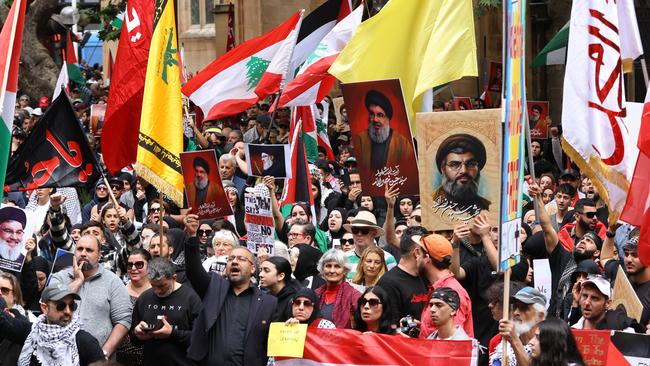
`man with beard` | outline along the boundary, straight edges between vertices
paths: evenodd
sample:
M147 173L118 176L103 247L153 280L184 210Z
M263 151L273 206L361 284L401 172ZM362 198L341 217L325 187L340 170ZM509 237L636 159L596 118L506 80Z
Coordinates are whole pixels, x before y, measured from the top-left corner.
M110 356L117 348L128 331L131 325L132 305L126 288L119 277L99 264L101 245L99 240L94 236L86 233L78 241L75 248L73 266L53 274L50 281L51 285L62 284L68 286L71 291L79 295L83 299L79 305L79 316L85 330L95 337L99 342L106 356Z
M486 163L486 152L485 147L481 141L475 137L467 134L456 134L448 137L442 142L436 154L436 161L437 167L442 177L442 183L439 189L433 193L433 209L459 221L466 221L477 215L483 210L488 210L491 202L479 195L480 172Z
M586 198L578 200L575 205L573 213L576 222L565 224L557 234L563 247L568 251L572 250L575 245L579 242L586 232L593 231L597 233L601 240L604 240L607 230L606 226L602 222L598 221L596 205L593 200Z
M262 171L261 175L264 176L282 177L285 176L285 169L283 160L272 154L266 152L262 152L261 156L262 166Z
M190 359L198 362L202 365L242 365L263 366L267 364L267 341L270 324L276 311L277 299L272 295L262 293L256 286L252 286L250 281L255 271L254 255L244 247L234 247L227 259L226 278L214 272L209 274L202 268L199 251L199 242L196 234L199 224L196 215L188 215L186 222L189 238L185 250L187 274L192 286L203 302L203 306L194 325L187 354Z
M188 205L192 206L194 209L198 209L198 207L206 202L211 202L218 199L218 188L216 184L211 184L209 179L210 167L207 161L201 157L196 157L193 161L193 165L195 178L193 183L186 186L188 202Z
M21 366L34 365L60 365L64 364L85 366L104 360L104 355L100 346L95 338L87 332L81 329L82 325L78 316L74 314L77 308L77 301L81 300L80 296L62 284L52 284L44 289L41 298L40 308L43 313L33 325L27 319L10 316L3 312L0 316L0 332L14 343L23 344L17 364ZM0 300L0 307L4 307L4 300Z
M542 112L542 108L540 105L534 104L531 109L532 113L529 119L529 123L530 127L531 130L535 129L537 124L540 120Z
M364 180L374 176L376 171L388 167L400 166L401 175L408 171L409 162L414 163L414 157L411 151L412 144L410 140L389 126L393 117L393 108L389 99L383 94L375 90L369 90L365 98L365 104L368 114L368 129L355 136L353 143L354 148L357 153L357 162Z
M534 338L538 324L546 318L546 299L543 294L534 288L530 287L524 287L516 293L512 301L512 305L511 320L502 319L499 323L499 333L501 337L507 340L508 359L516 361L515 365L528 365L528 361L532 352L532 347L529 342ZM494 365L496 361L504 364L502 359L503 353L503 348L499 345L490 355L490 364ZM511 360L509 365L513 365Z
M19 271L25 258L23 251L24 246L22 244L25 225L26 227L26 215L24 211L15 207L8 206L0 209L0 264L2 264L2 268Z

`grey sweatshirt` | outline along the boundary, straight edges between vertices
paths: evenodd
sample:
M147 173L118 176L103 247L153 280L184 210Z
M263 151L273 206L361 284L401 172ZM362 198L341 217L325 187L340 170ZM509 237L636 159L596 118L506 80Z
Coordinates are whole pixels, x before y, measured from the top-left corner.
M77 311L83 324L82 328L94 336L102 346L109 337L115 325L121 324L129 330L131 325L132 305L126 288L122 281L113 273L105 269L100 265L96 274L85 280L78 292L82 300ZM72 282L74 277L72 268L68 268L53 275L50 283L63 283L67 285Z

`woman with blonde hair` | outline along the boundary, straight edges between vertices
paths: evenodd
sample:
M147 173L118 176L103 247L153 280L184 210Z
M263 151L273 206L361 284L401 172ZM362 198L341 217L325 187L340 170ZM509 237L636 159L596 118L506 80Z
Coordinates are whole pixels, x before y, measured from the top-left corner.
M363 253L357 265L356 273L351 282L355 284L367 287L375 286L378 280L388 271L383 250L377 246L369 246Z

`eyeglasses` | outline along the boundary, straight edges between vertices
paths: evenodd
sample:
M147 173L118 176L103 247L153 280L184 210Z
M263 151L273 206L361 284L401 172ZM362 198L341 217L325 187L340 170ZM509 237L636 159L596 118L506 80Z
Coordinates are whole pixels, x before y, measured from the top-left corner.
M293 301L293 305L296 306L313 307L313 302L310 300L305 299L305 300L298 299L294 299Z
M250 259L245 256L241 255L237 255L239 256L229 256L227 259L228 262L236 261L241 262L250 262L251 264L253 263Z
M359 307L363 307L367 304L372 308L378 307L381 303L382 304L380 300L375 298L371 299L364 298L360 298L358 301L358 305Z
M582 215L585 215L586 217L591 219L595 217L597 214L597 212L588 212L586 213L582 212L578 212Z
M69 307L71 311L75 312L78 306L76 302L74 301L73 301L70 303L69 304L63 301L57 301L55 307L57 311L61 312L65 310L67 306L68 307Z
M353 245L354 243L354 239L340 239L340 241L341 245L345 245L348 244Z
M18 230L14 231L8 228L3 228L2 230L4 234L6 234L7 236L14 235L21 236L25 233L24 232L23 230Z
M369 228L363 228L353 227L351 230L354 235L367 235L370 233L371 229Z
M290 238L297 238L302 236L306 236L305 235L304 233L294 233L296 232L292 233L291 232L286 235Z
M143 268L145 263L144 261L138 261L136 262L127 262L127 269L130 269L134 267L139 270Z
M479 164L477 160L472 159L464 162L460 161L451 161L446 163L445 165L449 168L454 171L456 171L460 170L461 166L465 166L467 170L474 170L478 168Z
M212 234L213 232L213 230L208 229L206 230L201 229L197 230L197 236L204 236L202 235L208 236Z
M8 294L13 293L13 289L8 287L0 287L0 293L5 296L10 295Z

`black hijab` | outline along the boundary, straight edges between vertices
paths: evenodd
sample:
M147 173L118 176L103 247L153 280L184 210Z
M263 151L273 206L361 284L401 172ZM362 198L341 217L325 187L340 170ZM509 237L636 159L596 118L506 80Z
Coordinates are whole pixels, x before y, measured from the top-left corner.
M315 276L319 275L317 267L318 262L322 255L322 252L318 249L311 246L307 244L298 244L293 247L299 249L299 255L296 264L294 272L294 276L297 280L301 282L310 276Z

